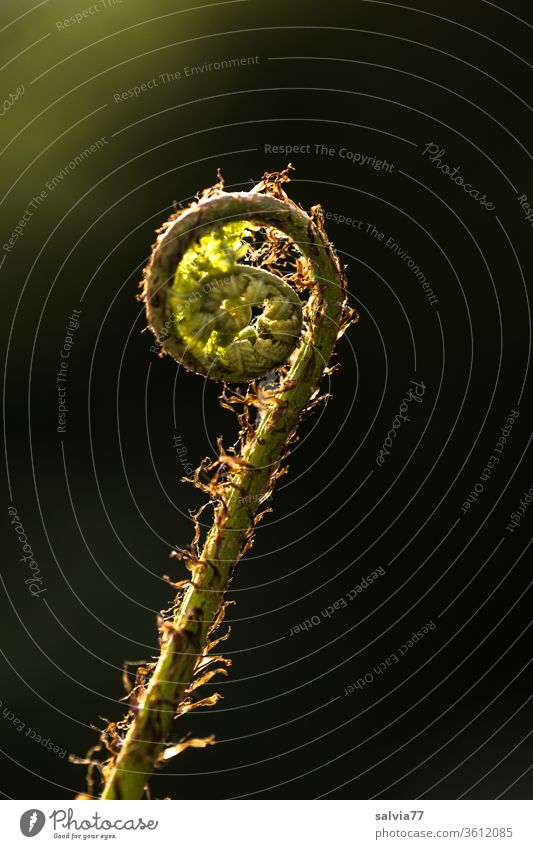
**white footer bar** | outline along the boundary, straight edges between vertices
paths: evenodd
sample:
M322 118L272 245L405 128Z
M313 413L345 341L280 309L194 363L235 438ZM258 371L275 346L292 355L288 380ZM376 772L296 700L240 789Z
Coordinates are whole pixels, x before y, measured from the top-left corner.
M126 847L150 847L173 846L185 849L281 849L296 847L304 849L365 849L372 846L414 847L418 849L456 846L519 849L533 849L532 805L530 801L467 801L439 800L419 802L400 800L373 801L355 800L292 801L288 800L192 801L169 800L105 802L101 801L10 801L3 801L2 843L7 847L21 846L44 847L68 844Z

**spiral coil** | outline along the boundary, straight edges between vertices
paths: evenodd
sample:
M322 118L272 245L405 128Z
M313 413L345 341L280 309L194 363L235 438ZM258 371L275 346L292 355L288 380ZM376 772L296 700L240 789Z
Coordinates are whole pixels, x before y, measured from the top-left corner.
M288 282L265 268L242 262L252 254L249 237L262 227L273 229L268 219L268 207L274 207L276 222L285 210L276 209L277 199L268 198L269 203L264 210L254 208L265 196L221 191L173 217L164 225L145 273L144 290L149 324L155 334L162 353L168 353L186 368L204 376L230 383L263 377L287 361L302 337L303 317L302 303L297 293ZM246 218L239 220L227 210L252 197Z

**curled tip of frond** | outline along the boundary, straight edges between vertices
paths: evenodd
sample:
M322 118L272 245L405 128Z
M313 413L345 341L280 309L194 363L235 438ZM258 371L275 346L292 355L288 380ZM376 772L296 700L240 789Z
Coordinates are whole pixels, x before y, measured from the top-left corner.
M158 352L169 354L189 370L226 383L250 382L284 366L306 340L302 321L304 309L310 314L310 303L302 305L298 293L320 281L325 267L333 265L336 283L345 286L343 271L324 229L324 218L320 206L313 206L310 216L286 195L283 187L293 167L289 164L283 171L265 173L262 180L249 192L226 193L220 173L218 183L203 192L199 200L172 216L162 228L144 273L143 292L149 326L155 334ZM262 308L261 315L254 317L254 308Z

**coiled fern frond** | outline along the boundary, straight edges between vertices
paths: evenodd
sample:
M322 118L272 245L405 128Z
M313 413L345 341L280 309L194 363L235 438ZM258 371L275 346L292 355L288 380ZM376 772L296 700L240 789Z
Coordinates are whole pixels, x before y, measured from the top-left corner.
M206 376L227 382L250 381L267 373L286 362L300 338L302 327L302 306L298 295L290 285L264 268L238 262L252 252L247 240L258 228L243 221L221 225L202 236L186 250L166 288L164 313L149 305L149 315L153 318L162 315L167 335L163 340L165 349L188 368ZM184 214L166 232L171 242L185 241L191 215ZM156 287L160 282L160 275L156 273L164 250L164 239L154 259L149 279ZM211 201L213 211L225 206L226 197ZM259 316L253 318L253 309L264 307ZM148 295L148 303L154 303Z
M199 465L193 483L209 495L213 524L203 540L197 514L192 545L173 553L190 569L190 579L171 584L179 591L170 616L163 613L159 621L161 654L157 663L142 665L129 696L129 712L121 722L109 724L87 759L90 782L96 767L103 778L102 799L141 799L154 767L189 746L204 746L213 738L168 742L174 718L200 705L216 704L218 693L195 702L191 693L228 667L230 662L210 652L230 634L218 635L227 602L223 599L237 562L252 545L255 527L266 511L261 505L268 499L279 476L286 471L284 464L303 414L319 400L320 381L326 372L337 339L357 316L347 307L345 274L324 229L320 207L314 207L309 215L285 195L284 187L289 171L267 175L250 192L226 193L221 182L186 209L178 212L162 227L144 276L143 293L148 321L162 352L170 354L187 369L228 384L240 383L242 387L222 389L221 404L237 413L240 427L238 442L226 451L219 440L219 458ZM96 750L105 750L106 760L96 760ZM255 379L271 375L267 385Z

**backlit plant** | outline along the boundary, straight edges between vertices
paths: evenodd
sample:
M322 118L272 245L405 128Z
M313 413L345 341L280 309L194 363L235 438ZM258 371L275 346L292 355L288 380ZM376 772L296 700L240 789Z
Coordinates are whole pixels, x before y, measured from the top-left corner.
M176 213L162 226L144 275L142 294L149 324L163 353L170 354L187 369L222 382L221 404L236 413L240 429L236 444L226 450L218 440L219 457L201 463L192 481L209 499L193 517L194 535L190 546L172 553L184 561L191 577L171 584L178 592L171 610L162 613L159 620L160 655L158 661L139 666L134 686L129 688L129 711L122 721L109 724L84 762L89 764L89 794L94 795L94 772L96 767L103 782L102 799L135 799L144 797L153 768L190 746L201 747L213 742L213 737L168 742L174 719L196 707L216 704L219 693L200 699L194 693L217 674L227 674L229 661L214 651L230 632L220 633L226 606L225 596L237 562L252 547L255 528L268 509L263 508L279 477L286 472L285 464L303 415L320 400L320 386L338 338L356 317L347 306L345 274L324 229L320 207L313 207L309 215L287 196L283 187L289 177L287 172L268 174L249 192L227 193L220 182L187 208ZM208 507L212 510L212 525L203 538L198 516Z

